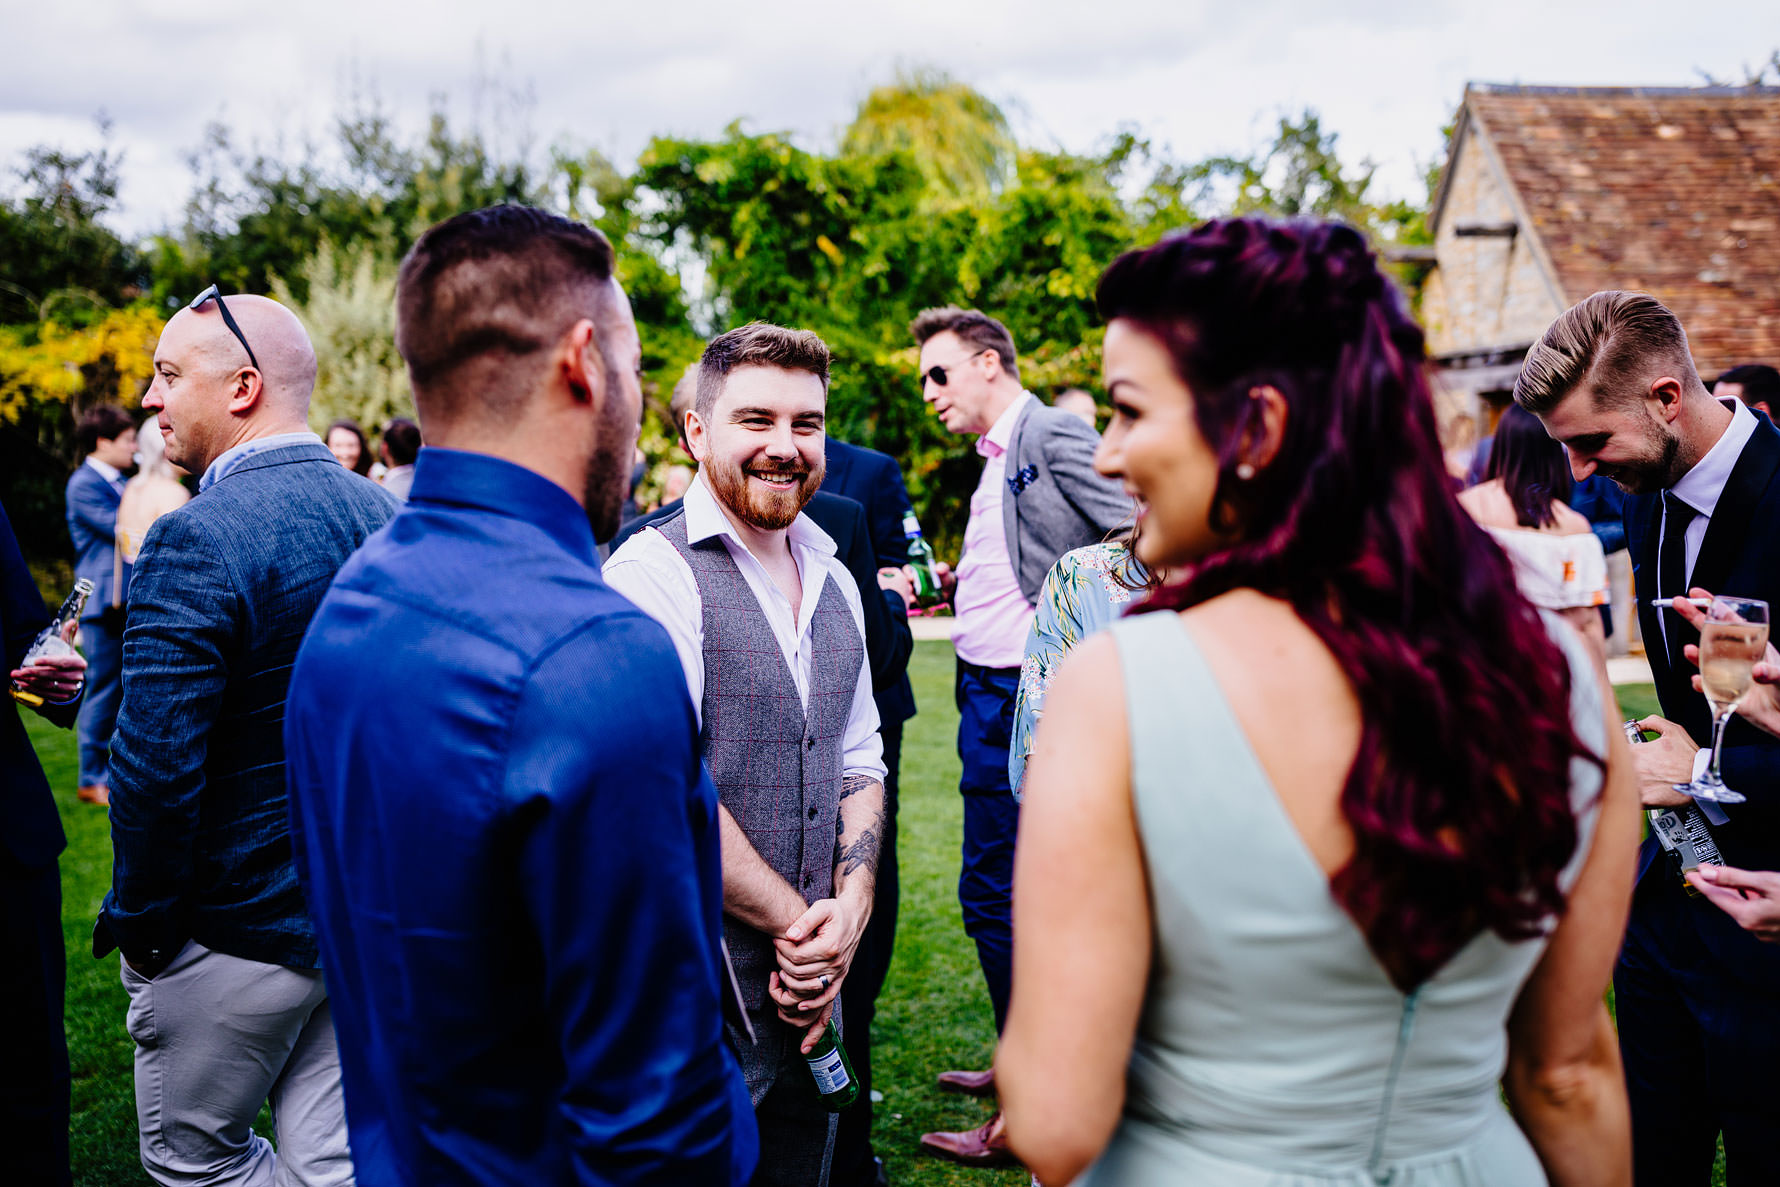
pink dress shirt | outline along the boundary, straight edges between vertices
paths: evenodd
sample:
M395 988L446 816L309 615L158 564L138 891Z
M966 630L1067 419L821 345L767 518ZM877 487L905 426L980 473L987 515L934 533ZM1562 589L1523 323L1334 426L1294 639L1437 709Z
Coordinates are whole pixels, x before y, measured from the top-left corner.
M1026 640L1035 616L1035 607L1026 600L1012 565L1004 529L1002 502L1008 494L1005 478L1007 446L1020 416L1036 397L1024 392L977 442L976 449L986 462L971 501L962 557L958 569L954 608L957 620L952 640L959 659L990 668L1018 668L1022 662Z

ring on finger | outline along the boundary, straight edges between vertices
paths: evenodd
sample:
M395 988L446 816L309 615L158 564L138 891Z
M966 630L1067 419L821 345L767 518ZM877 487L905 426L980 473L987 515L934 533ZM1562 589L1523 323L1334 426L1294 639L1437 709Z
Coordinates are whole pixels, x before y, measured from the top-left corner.
M825 974L820 977L820 984L823 991L827 990L830 984L830 977Z

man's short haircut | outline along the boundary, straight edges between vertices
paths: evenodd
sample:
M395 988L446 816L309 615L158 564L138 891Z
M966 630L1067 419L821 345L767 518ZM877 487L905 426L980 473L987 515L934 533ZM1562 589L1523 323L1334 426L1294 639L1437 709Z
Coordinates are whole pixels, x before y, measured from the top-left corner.
M1728 383L1741 385L1742 391L1741 399L1747 405L1752 406L1758 403L1767 403L1771 408L1780 405L1780 370L1766 364L1747 364L1731 368L1718 376L1715 383Z
M675 384L671 393L669 405L670 416L682 445L690 452L690 445L686 433L686 414L696 408L700 365L695 362L687 365L681 377Z
M537 357L556 344L575 323L593 315L602 290L613 274L613 248L599 231L546 211L519 205L501 205L461 214L435 225L420 237L403 261L398 278L396 344L406 362L417 402L452 416L466 397L481 401L484 412L510 411L529 394L536 380Z
M828 386L831 354L823 340L813 332L796 330L756 321L724 333L709 343L699 361L695 405L701 419L708 419L731 371L743 366L765 366L810 373L820 378L825 392Z
M1514 388L1514 400L1534 414L1547 414L1574 390L1588 389L1597 407L1646 394L1641 385L1654 372L1666 372L1683 381L1699 382L1679 318L1649 294L1629 291L1602 291L1592 295L1561 314L1528 353Z
M995 350L1004 371L1017 381L1019 374L1013 339L1003 323L976 310L948 306L924 310L911 322L910 330L919 345L924 345L931 337L950 331L977 350Z
M413 465L422 444L420 429L414 421L404 418L391 419L381 434L383 444L387 449L392 463L397 466Z
M81 416L76 428L77 448L83 454L92 453L100 440L114 440L127 431L136 427L136 423L128 412L116 405L102 404L90 409Z

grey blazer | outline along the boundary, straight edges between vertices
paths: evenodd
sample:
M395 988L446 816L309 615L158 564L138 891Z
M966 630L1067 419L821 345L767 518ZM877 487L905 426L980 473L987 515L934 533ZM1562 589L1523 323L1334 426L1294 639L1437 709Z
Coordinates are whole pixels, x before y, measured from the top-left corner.
M1009 443L1005 472L1008 488L1002 499L1004 529L1012 565L1027 601L1035 605L1045 576L1064 553L1099 541L1133 515L1134 505L1120 484L1096 474L1091 463L1100 437L1081 420L1033 399L1017 420Z

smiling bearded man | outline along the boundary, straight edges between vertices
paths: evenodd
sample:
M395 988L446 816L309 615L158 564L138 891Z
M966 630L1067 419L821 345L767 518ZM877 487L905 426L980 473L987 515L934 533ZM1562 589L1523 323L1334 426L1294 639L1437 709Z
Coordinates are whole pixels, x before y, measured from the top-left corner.
M753 1184L823 1187L828 1181L835 1127L802 1056L817 1044L836 1002L869 917L885 817L881 744L865 649L861 595L829 536L801 513L823 479L828 350L815 334L755 323L713 339L701 359L696 404L686 417L686 438L701 468L680 509L632 536L603 569L607 582L659 621L673 638L698 715L703 758L719 795L726 938L757 1041L731 1030L759 1122L761 1159Z

